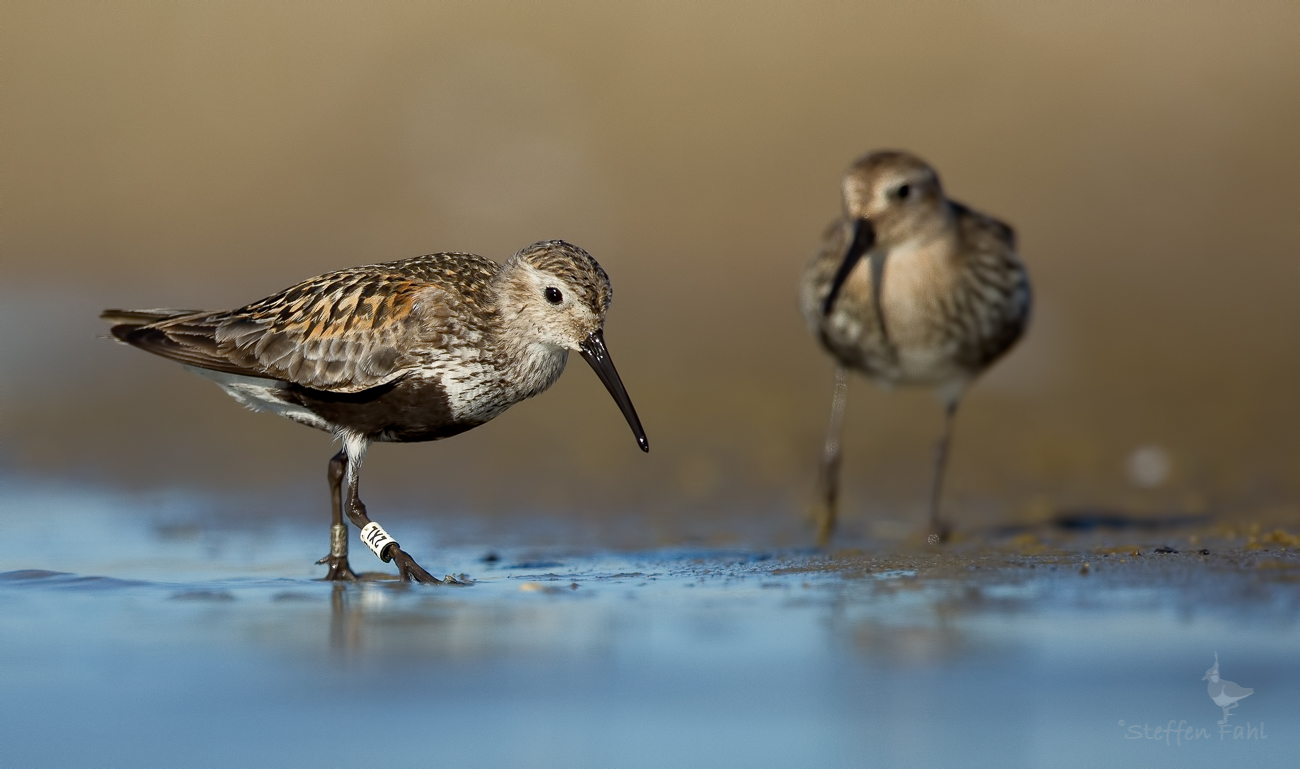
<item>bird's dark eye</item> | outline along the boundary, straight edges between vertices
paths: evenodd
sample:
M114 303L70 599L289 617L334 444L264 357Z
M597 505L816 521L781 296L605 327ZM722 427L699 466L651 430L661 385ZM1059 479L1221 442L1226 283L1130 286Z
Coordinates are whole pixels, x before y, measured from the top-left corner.
M554 305L560 304L563 300L563 294L559 289L552 287L545 288L544 294L548 302Z
M896 197L900 200L905 200L911 195L911 187L907 184L903 184L896 189Z

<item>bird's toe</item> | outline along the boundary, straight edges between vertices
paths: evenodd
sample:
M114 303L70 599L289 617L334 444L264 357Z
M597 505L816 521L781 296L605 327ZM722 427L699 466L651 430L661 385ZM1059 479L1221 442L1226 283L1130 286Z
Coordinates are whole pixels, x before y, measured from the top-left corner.
M328 566L327 574L323 577L323 581L355 581L357 577L356 573L352 570L346 556L327 555L315 563Z
M399 548L393 547L392 559L398 568L401 579L408 582L415 582L421 584L443 584L443 581L433 576L417 563L414 559Z

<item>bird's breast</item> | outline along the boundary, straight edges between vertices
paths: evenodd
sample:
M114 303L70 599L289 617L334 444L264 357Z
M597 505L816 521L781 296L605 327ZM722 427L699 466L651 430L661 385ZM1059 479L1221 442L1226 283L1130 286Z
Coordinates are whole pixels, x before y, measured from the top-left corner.
M959 251L959 243L941 237L902 245L891 250L886 258L880 290L873 293L871 268L865 258L849 276L830 316L818 319L820 335L825 345L845 364L859 369L882 383L906 385L962 386L1008 349L1019 338L1027 318L1029 298L1027 278L1017 260L1007 254ZM877 292L880 298L880 313L874 304ZM878 317L884 317L884 330L879 326Z
M878 324L870 265L866 258L858 264L848 278L832 313L821 321L823 340L840 359L881 381L900 384L937 384L965 375L955 361L956 342L944 320L942 305L945 296L952 291L953 279L947 257L941 247L933 244L929 246L909 246L891 251L885 263L880 295L884 329Z
M551 386L563 371L568 351L544 345L522 345L516 348L504 348L467 345L447 350L444 354L420 367L413 376L434 383L445 398L450 412L456 420L482 423L499 415L512 405L542 392Z

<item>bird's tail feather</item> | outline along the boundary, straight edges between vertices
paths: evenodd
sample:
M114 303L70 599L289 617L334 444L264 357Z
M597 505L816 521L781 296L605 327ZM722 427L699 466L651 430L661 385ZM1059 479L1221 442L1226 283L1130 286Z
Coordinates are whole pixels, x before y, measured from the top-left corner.
M202 312L198 310L158 309L106 309L101 313L100 318L114 324L130 325L135 326L146 325L176 317L198 314Z

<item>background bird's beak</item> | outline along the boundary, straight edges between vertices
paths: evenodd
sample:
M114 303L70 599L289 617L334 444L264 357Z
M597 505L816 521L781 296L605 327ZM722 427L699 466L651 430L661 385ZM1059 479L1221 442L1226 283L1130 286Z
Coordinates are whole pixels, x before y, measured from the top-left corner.
M598 330L586 338L579 346L580 353L591 366L616 402L629 424L642 451L648 452L648 441L633 405L620 379L604 342L602 330Z
M836 299L849 275L862 257L875 243L875 230L868 220L860 218L853 221L853 238L833 279L830 290L825 298L822 309L824 317L829 315Z

